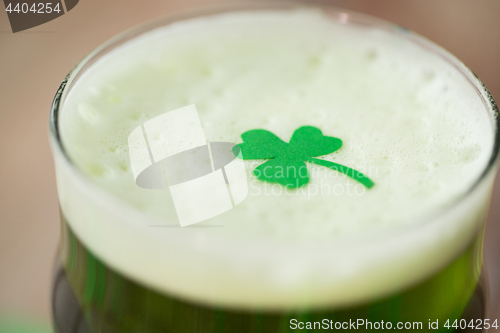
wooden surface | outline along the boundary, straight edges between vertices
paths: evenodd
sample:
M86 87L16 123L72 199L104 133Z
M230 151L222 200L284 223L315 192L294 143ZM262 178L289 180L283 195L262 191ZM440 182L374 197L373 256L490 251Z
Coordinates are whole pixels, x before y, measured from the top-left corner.
M12 34L2 5L0 15L0 314L23 314L48 321L50 312L49 304L51 269L59 237L58 207L52 158L48 143L48 115L53 96L63 78L79 60L102 43L122 31L145 21L172 13L184 8L191 8L215 2L202 0L165 0L161 1L115 0L80 0L79 4L69 13L53 21L24 32ZM322 2L374 15L402 25L423 35L443 46L457 56L477 74L490 89L493 95L500 99L500 0L340 0ZM497 181L489 218L486 240L486 257L490 275L492 312L489 318L500 318L500 241L500 181Z

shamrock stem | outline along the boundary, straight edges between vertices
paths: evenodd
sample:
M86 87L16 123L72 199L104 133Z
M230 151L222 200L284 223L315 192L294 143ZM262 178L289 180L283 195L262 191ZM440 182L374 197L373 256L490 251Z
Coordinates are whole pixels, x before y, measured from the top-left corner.
M330 169L343 173L348 176L357 181L369 189L375 185L373 181L363 174L353 169L343 165L328 161L309 157L304 160L307 162L312 163L329 168Z

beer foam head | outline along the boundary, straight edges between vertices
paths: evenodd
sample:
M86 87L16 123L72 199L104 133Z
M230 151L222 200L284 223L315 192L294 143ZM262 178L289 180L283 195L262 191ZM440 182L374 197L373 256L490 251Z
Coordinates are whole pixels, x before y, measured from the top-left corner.
M342 24L315 10L230 13L183 21L153 30L114 49L91 66L75 81L62 106L59 126L64 148L76 167L84 172L91 184L74 185L71 175L57 171L62 211L76 234L95 254L113 268L157 290L211 304L269 308L342 305L386 294L422 279L444 265L468 244L484 199L467 208L467 213L441 223L430 223L430 217L440 213L464 195L484 171L492 153L494 132L489 111L468 78L439 54L430 51L428 42L404 33L356 24ZM342 139L342 149L319 158L351 167L370 177L377 184L369 190L344 174L309 163L310 182L305 186L294 190L258 180L252 171L265 160L245 161L249 190L247 198L227 212L189 228L177 228L178 222L170 191L144 189L136 186L129 159L127 139L134 129L159 115L194 103L207 141L241 143L241 134L252 129L267 129L287 143L296 129L307 125L319 128L325 135ZM88 194L103 188L103 197Z

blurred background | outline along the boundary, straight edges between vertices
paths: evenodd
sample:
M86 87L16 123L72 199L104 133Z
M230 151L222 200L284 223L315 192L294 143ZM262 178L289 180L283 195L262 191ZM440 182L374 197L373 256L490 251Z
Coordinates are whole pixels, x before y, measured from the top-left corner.
M148 20L167 15L180 10L229 1L191 0L80 0L78 6L58 19L25 31L13 34L4 7L0 4L0 333L50 331L50 298L51 272L59 237L59 214L53 163L48 142L48 118L52 99L61 81L77 62L102 43L120 32ZM436 42L454 54L478 75L498 101L500 96L500 0L326 0L304 2L328 4L377 16L404 26ZM500 208L500 178L498 178L493 195L485 241L486 260L490 283L490 319L500 318ZM24 329L14 329L15 321L24 323Z

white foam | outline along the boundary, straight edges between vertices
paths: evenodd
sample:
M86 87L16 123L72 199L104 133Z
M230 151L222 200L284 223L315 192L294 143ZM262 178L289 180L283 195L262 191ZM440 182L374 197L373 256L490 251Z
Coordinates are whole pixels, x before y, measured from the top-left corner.
M481 223L490 184L484 185L453 211L430 224L429 216L439 213L467 191L484 170L492 151L493 130L488 112L477 91L457 69L421 45L395 33L372 28L339 24L315 11L232 13L184 22L156 30L124 44L97 62L76 82L63 105L60 127L64 145L74 164L98 185L90 184L56 156L61 207L75 233L97 255L114 269L153 288L204 303L244 307L275 308L348 304L381 296L417 282L445 265L466 246ZM263 127L288 142L295 129L308 124L320 128L324 134L343 139L343 148L322 158L354 168L368 175L377 184L370 191L343 175L318 166L308 165L312 180L303 190L285 192L282 186L261 183L251 173L261 161L247 161L250 196L231 211L202 223L206 228L151 227L179 225L169 192L136 187L129 162L127 139L132 130L154 116L191 104L196 104L207 140L240 143L242 132Z

